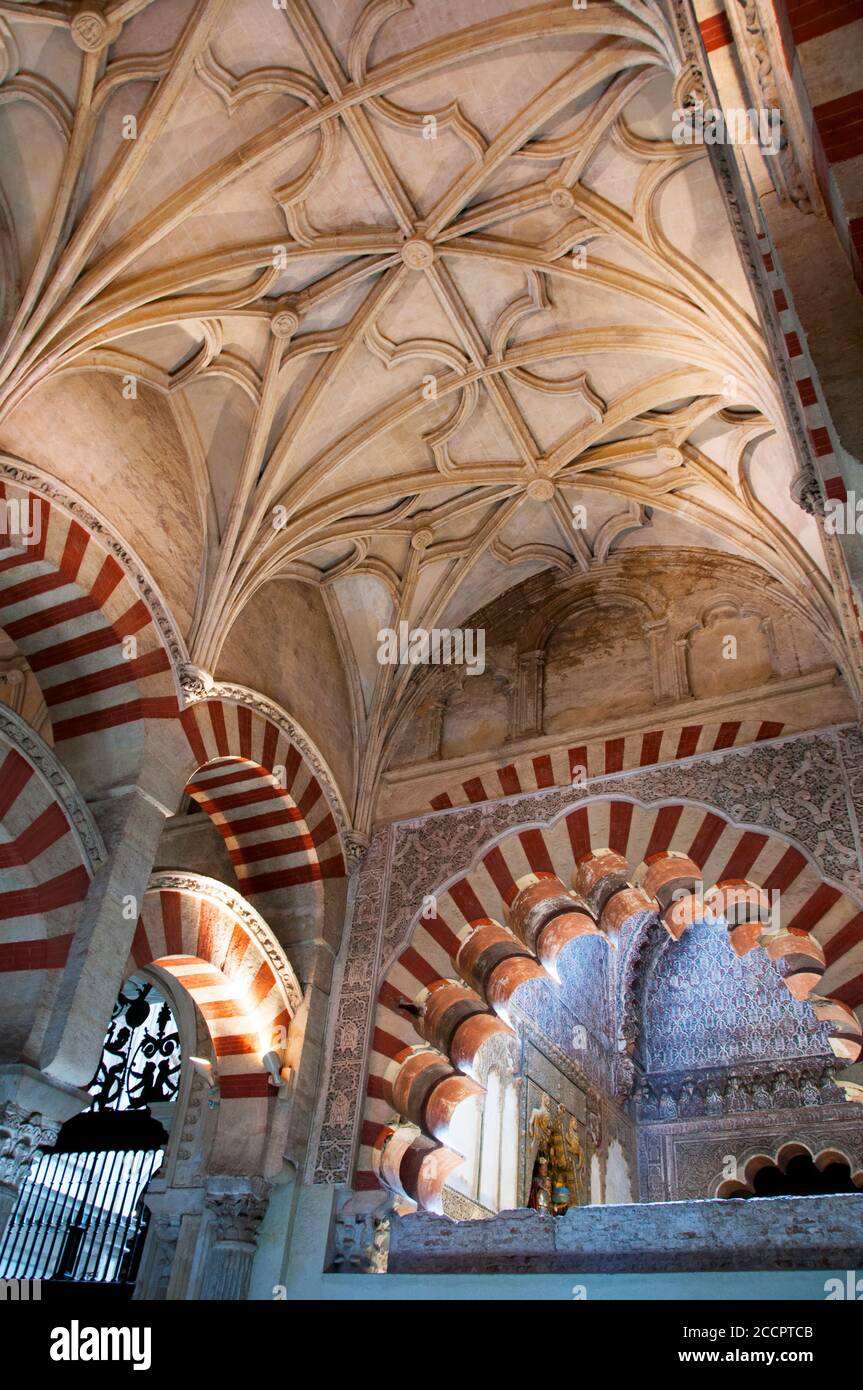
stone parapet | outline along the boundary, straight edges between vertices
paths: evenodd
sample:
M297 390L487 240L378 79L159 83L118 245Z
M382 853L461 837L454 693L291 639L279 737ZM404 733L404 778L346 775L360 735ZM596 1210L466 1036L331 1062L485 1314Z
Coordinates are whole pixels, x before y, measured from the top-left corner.
M392 1274L585 1273L780 1270L859 1268L863 1262L863 1194L804 1197L659 1203L573 1208L560 1218L524 1209L481 1220L456 1222L423 1212L391 1219L388 1272Z

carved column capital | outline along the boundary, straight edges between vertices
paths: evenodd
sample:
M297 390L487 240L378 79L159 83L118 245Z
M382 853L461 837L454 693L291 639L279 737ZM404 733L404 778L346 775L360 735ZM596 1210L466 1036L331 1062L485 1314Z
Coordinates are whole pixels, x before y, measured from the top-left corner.
M345 836L345 853L349 876L353 875L361 866L368 850L370 841L368 837L356 831L350 831Z
M18 1192L26 1177L33 1159L40 1152L54 1147L61 1124L46 1119L40 1113L27 1111L12 1100L0 1103L0 1185Z
M208 1190L205 1201L206 1209L214 1220L214 1238L216 1244L244 1245L252 1247L256 1245L259 1226L266 1212L269 1194L264 1183L260 1188L239 1192Z
M205 1208L210 1219L211 1241L203 1277L200 1296L203 1300L242 1301L247 1295L260 1224L266 1213L269 1196L269 1184L260 1178L243 1179L227 1177L210 1179L205 1200Z
M391 1216L394 1204L393 1194L388 1193L371 1205L367 1205L355 1194L351 1193L338 1209L334 1223L332 1267L339 1272L360 1273L382 1273L386 1271L387 1264Z

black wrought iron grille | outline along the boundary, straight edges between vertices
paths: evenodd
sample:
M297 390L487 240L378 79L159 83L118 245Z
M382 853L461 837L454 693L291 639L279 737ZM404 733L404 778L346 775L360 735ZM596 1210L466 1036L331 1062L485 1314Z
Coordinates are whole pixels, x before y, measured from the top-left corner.
M117 999L105 1041L98 1071L89 1088L95 1109L122 1110L176 1100L181 1061L178 1029L169 1005L151 983L134 977L126 982Z
M124 986L116 1002L97 1074L90 1086L93 1104L62 1127L55 1150L34 1160L0 1245L0 1278L67 1281L131 1286L136 1276L149 1216L142 1199L148 1183L161 1164L168 1133L150 1112L149 1105L176 1100L181 1066L178 1030L168 1003L151 983L132 977Z
M99 1283L132 1283L135 1278L149 1215L140 1198L162 1160L162 1147L142 1150L104 1149L100 1151L47 1153L33 1165L0 1246L0 1278L59 1279Z

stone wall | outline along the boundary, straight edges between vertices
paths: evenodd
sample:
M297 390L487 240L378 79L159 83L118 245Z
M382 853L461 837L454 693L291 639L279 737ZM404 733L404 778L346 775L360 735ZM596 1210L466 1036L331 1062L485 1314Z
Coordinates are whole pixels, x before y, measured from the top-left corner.
M530 1211L504 1213L484 1221L457 1222L423 1213L392 1219L388 1271L394 1274L520 1273L801 1269L857 1268L863 1261L863 1195L757 1200L738 1203L718 1201L575 1208L558 1218Z

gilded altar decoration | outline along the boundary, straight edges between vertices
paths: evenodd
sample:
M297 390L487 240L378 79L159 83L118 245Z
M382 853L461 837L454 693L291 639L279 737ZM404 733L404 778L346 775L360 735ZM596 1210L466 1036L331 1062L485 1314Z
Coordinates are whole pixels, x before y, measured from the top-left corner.
M559 1108L552 1127L550 1157L550 1170L552 1190L552 1209L556 1215L563 1215L573 1203L574 1179L572 1162L564 1134L563 1122L564 1112Z
M565 1104L554 1101L546 1092L540 1092L536 1103L528 1113L527 1126L528 1148L527 1159L531 1176L527 1205L538 1210L549 1210L560 1216L571 1207L589 1204L589 1140L584 1128Z
M578 1133L578 1124L574 1116L569 1115L566 1136L566 1145L569 1153L573 1177L572 1195L570 1205L584 1205L587 1201L586 1179L588 1171L587 1158Z

